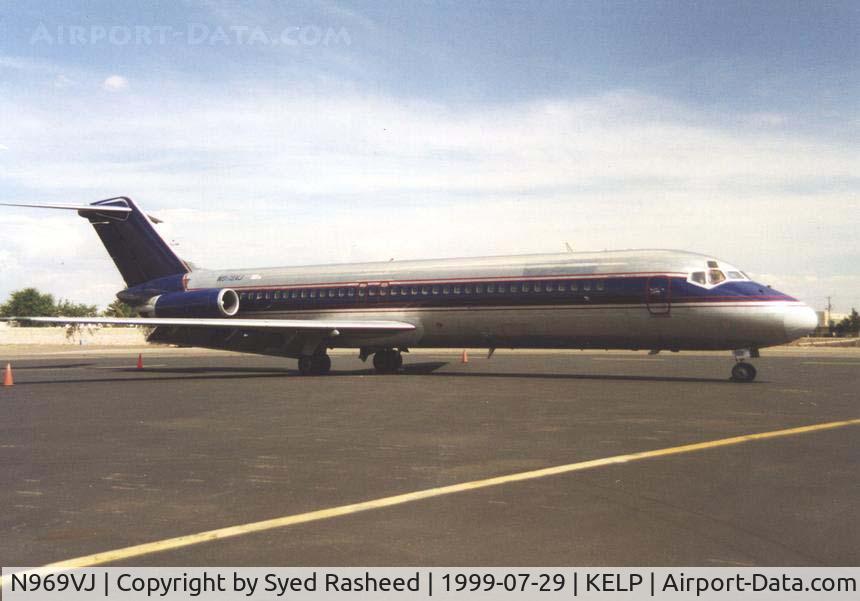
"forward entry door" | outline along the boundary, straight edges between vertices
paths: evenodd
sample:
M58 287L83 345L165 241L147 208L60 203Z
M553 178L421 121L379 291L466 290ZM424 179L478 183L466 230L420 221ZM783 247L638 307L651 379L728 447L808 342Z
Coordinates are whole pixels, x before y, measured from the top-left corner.
M652 276L647 280L646 287L646 304L650 314L656 316L666 316L670 315L671 303L670 278L667 276Z

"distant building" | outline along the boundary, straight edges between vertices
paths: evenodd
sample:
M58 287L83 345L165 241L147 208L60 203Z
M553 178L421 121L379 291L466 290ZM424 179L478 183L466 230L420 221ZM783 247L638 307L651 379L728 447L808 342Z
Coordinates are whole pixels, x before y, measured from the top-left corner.
M816 311L818 318L818 328L828 329L849 316L847 313L838 313L827 310Z

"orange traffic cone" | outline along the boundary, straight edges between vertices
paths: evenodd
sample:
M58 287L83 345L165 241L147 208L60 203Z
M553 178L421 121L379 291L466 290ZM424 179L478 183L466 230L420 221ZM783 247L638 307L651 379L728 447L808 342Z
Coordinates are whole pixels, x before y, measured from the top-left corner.
M8 362L4 371L3 386L6 387L10 387L14 385L14 381L12 371L11 364Z
M142 354L141 352L138 357L137 364L137 369L143 369L143 365Z
M464 349L462 352L461 359L461 363L465 363L464 364L469 362L467 351Z

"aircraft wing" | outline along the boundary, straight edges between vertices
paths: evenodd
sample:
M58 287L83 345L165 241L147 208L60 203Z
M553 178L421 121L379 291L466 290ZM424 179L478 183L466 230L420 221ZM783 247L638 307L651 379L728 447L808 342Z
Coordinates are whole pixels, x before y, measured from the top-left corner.
M5 321L65 324L154 326L209 328L224 328L248 330L284 330L304 332L325 333L335 336L342 332L385 333L414 330L416 326L406 322L373 320L363 321L359 320L277 319L190 318L121 318L99 317L9 317L0 319Z

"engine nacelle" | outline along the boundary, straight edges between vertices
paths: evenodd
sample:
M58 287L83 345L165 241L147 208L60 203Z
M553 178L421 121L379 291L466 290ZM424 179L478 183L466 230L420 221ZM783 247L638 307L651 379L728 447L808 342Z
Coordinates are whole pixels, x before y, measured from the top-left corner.
M137 309L141 314L156 317L231 317L238 314L240 303L238 294L233 289L203 289L199 290L180 292L170 292L149 299L146 305Z

